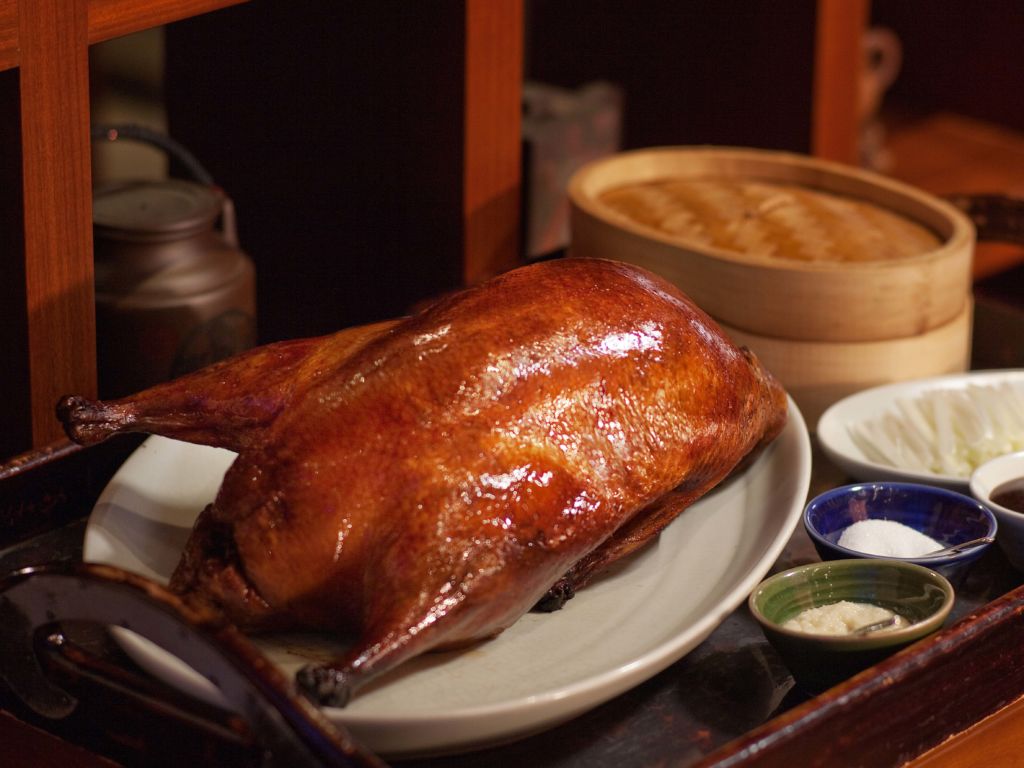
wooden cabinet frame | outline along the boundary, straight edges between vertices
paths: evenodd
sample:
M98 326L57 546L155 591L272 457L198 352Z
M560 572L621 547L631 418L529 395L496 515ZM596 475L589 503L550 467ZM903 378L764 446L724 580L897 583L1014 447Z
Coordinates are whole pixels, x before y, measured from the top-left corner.
M20 245L24 266L8 264L7 278L23 276L23 291L13 291L23 306L0 308L6 326L26 339L8 345L8 353L25 359L9 361L16 370L0 390L8 441L20 435L36 447L61 437L53 408L60 395L72 392L96 394L96 378L92 235L88 45L240 3L245 0L0 0L0 73L17 68L18 78L0 83L0 103L17 103L17 109L0 110L0 121L7 120L0 137L20 136L21 196L0 193L4 206L21 208L0 218L6 227L21 215L24 231L8 236L8 259L15 259ZM469 283L512 265L518 254L520 124L523 0L466 0L465 128L463 177L464 277Z
M858 104L863 62L863 37L867 27L870 13L870 0L817 0L813 89L812 100L811 153L818 157L854 165L859 164L858 140L859 128Z
M25 338L6 342L11 370L0 389L7 443L0 439L0 453L10 452L20 438L20 449L43 445L61 436L52 410L57 399L66 392L96 393L95 329L92 250L88 46L98 42L245 2L233 0L0 0L0 75L18 74L0 81L0 104L15 102L17 109L0 110L0 139L20 138L20 163L20 195L0 188L0 205L12 210L0 213L0 227L22 224L21 231L8 233L6 259L16 260L21 249L21 263L4 262L6 279L21 279L24 289L1 292L0 316L10 334ZM463 178L463 279L469 284L514 265L519 256L520 104L523 61L523 0L466 0L465 103ZM860 38L868 16L868 0L817 0L818 15L812 136L815 155L854 163L856 147L855 105ZM0 150L0 161L13 150Z

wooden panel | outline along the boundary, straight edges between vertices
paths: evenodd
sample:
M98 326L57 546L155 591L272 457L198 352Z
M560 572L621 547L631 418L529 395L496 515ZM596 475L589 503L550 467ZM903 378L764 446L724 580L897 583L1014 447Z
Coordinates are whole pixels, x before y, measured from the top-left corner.
M1024 763L1020 746L1024 737L1024 698L1021 698L958 736L954 737L918 758L907 763L903 768L990 768L994 766L1019 766Z
M90 44L169 23L210 11L239 4L247 0L90 0L88 4L88 40ZM19 66L18 21L18 0L0 0L0 71Z
M89 42L95 43L191 17L203 13L239 4L247 0L89 0L88 16Z
M464 280L473 283L515 266L519 257L520 159L521 94L523 61L523 0L466 0L466 10L464 203Z
M25 224L25 270L33 444L41 445L59 437L60 429L53 412L58 396L70 392L94 393L96 383L91 224L91 197L88 70L86 32L87 0L35 0L20 5L19 19L22 151Z
M17 9L17 0L0 0L0 71L17 66L18 58Z
M862 56L862 40L867 21L869 4L868 0L818 0L812 122L812 153L818 157L853 164L858 164L858 93Z

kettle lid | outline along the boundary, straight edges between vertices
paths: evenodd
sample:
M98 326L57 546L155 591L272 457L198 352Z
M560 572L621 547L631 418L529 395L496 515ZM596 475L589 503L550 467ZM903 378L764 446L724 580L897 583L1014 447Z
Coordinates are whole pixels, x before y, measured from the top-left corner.
M212 226L222 210L224 197L218 188L178 179L121 181L95 189L93 196L93 222L97 235L115 238L183 236Z

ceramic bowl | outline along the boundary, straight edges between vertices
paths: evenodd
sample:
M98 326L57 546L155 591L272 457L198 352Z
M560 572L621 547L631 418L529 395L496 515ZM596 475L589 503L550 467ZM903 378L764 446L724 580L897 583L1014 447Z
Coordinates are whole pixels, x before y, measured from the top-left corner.
M921 532L947 547L985 537L996 537L998 525L995 516L984 504L964 494L930 485L896 482L874 482L848 485L833 489L814 498L806 505L803 516L804 526L822 560L888 557L851 549L837 544L843 531L857 521L867 519L885 519L897 522ZM925 566L940 573L955 584L961 581L972 563L977 560L992 542L988 542L951 555L893 558Z
M847 559L808 564L778 573L763 581L749 597L748 605L766 637L792 673L796 683L809 692L819 693L941 628L954 603L954 588L947 579L929 568L899 560L871 559ZM784 623L807 609L841 601L873 603L899 614L910 622L908 626L860 635L822 635L782 628Z
M1010 481L1024 478L1024 452L1017 452L995 458L978 467L972 474L969 485L972 495L991 509L997 519L999 528L997 542L1011 564L1015 569L1024 571L1024 514L991 501L991 495L999 486Z

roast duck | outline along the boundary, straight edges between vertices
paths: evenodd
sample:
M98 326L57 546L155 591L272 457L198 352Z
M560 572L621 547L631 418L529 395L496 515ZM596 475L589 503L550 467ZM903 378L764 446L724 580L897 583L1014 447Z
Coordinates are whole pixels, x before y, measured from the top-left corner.
M122 432L146 432L238 452L213 503L201 512L169 586L184 598L215 609L246 631L316 629L353 638L349 651L329 664L308 666L297 675L299 688L321 705L343 706L358 685L429 649L456 647L496 635L533 607L556 608L604 567L638 549L784 427L787 404L783 389L749 351L735 347L706 315L672 285L639 268L597 259L562 259L531 264L439 300L413 316L321 337L270 344L126 398L103 402L69 395L57 407L70 438L88 445Z

